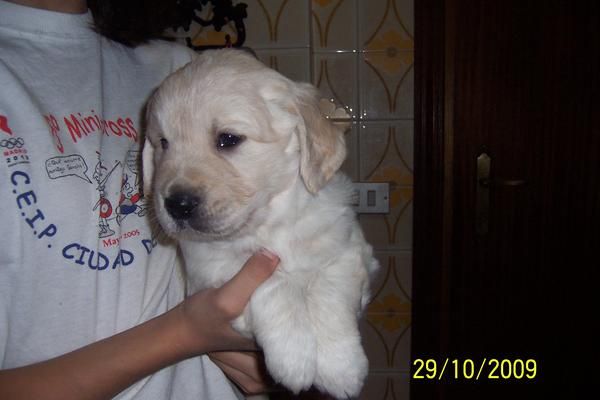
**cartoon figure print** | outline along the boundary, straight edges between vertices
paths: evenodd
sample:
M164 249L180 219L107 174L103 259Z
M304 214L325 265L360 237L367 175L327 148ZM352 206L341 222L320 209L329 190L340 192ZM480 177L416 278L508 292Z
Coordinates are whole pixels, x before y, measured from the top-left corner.
M94 169L93 178L97 183L97 189L99 193L99 199L93 208L93 211L99 210L99 226L100 230L99 234L99 238L105 238L113 235L116 233L110 227L109 220L113 213L113 208L111 203L107 196L106 187L106 183L119 164L121 163L117 160L114 165L109 171L107 167L104 166L99 152L96 152L98 157L97 163Z
M138 158L140 151L128 151L124 161L115 160L114 164L110 167L106 166L101 154L97 150L96 155L97 159L91 179L88 175L88 167L84 158L78 154L52 157L46 161L46 170L50 179L63 179L69 177L76 177L92 185L95 180L98 199L91 210L97 212L99 217L99 238L106 238L116 234L115 222L119 227L125 218L131 215L142 217L147 213L147 207L140 189L139 166ZM120 185L114 182L121 173Z
M120 224L123 219L129 215L134 213L140 217L143 217L146 213L146 207L144 203L142 194L139 190L139 182L130 183L130 174L124 173L121 186L121 192L118 209L117 210L117 223Z

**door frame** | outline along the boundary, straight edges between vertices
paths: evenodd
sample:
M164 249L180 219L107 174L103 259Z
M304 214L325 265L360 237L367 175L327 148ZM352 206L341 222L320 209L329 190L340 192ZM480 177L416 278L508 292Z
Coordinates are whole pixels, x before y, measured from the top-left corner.
M417 359L438 358L447 353L448 315L447 280L450 269L452 233L452 129L451 123L452 103L447 101L452 89L449 85L452 72L446 67L453 64L447 58L452 54L446 36L447 22L445 0L420 0L415 2L415 73L414 194L412 306L411 364ZM443 398L442 385L422 384L411 379L411 399ZM411 376L415 368L411 365Z

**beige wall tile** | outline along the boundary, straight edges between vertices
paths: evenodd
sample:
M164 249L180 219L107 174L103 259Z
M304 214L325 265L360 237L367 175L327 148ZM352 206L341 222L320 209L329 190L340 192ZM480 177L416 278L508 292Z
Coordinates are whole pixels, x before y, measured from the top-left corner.
M300 82L310 82L310 54L309 49L255 49L255 52L258 58L266 65L276 70L292 80Z
M345 50L354 50L358 49L357 45L358 33L357 15L356 10L357 0L312 0L312 44L315 51L334 50L332 51Z
M390 361L391 353L388 347L387 338L383 336L375 326L371 324L367 318L360 321L359 327L363 346L369 361L369 370L371 371L384 369L389 367L391 363Z
M375 250L374 254L380 263L381 268L372 283L371 287L372 301L390 293L401 293L403 299L410 299L412 295L412 253L409 251L389 251L385 250L381 251Z
M246 26L247 38L246 45L255 49L268 48L277 48L310 47L310 34L309 13L310 5L309 0L243 0L247 5L248 18L246 20Z
M392 353L392 365L396 367L403 372L410 373L412 365L411 350L411 329L409 328L394 344L393 348L391 349Z
M349 115L353 118L357 118L358 114L357 71L355 57L354 53L319 53L313 55L313 82L319 89L324 96L333 100L338 104L344 107Z
M361 119L371 120L382 119L412 119L414 114L413 104L414 92L414 72L413 63L414 53L410 51L397 51L393 49L362 52L359 65Z
M360 95L361 119L413 118L413 103L414 79L413 75L414 47L413 0L387 0L373 1L359 0L359 44L362 51L359 70L361 92Z
M402 38L402 43L401 47L409 50L413 50L414 23L413 0L358 0L358 5L359 43L362 49L366 50L380 47L383 43L387 48L388 44L385 38L392 32Z
M365 350L368 358L370 371L377 372L392 369L396 371L406 372L410 372L411 361L410 360L410 326L403 326L403 329L393 332L388 331L378 328L367 320L361 323L360 328L363 344ZM403 315L397 315L396 318L401 319Z
M374 122L364 122L360 124L359 143L362 154L360 166L360 180L379 182L392 181L399 187L412 186L413 182L413 136L414 124L412 120L400 120L398 121Z
M394 0L395 9L398 14L403 26L406 30L408 34L414 38L414 4L415 0Z
M382 267L372 286L372 293L373 297L360 324L363 343L370 362L370 370L375 371L390 369L409 371L410 365L410 336L411 314L410 284L411 276L411 252L394 252L392 253L375 253Z
M375 214L366 214L360 215L359 219L364 230L367 240L378 249L410 250L412 246L412 236L413 160L413 123L411 119L402 121L361 123L359 134L359 181L378 182L390 182L390 213L385 215Z
M410 398L410 383L409 374L403 373L399 373L395 371L390 371L387 373L378 373L369 375L365 385L361 394L358 400L406 400Z
M413 213L412 200L405 203L401 203L402 207L395 210L391 210L389 214L363 214L359 215L359 221L363 229L367 241L375 247L379 249L385 248L390 250L401 251L411 250L412 246L412 233Z

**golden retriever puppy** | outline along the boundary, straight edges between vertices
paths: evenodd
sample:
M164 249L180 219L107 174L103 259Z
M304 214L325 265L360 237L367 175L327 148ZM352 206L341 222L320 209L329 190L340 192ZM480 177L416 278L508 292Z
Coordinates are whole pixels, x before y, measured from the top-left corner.
M148 103L147 138L143 152L143 169L147 195L151 193L157 218L167 234L178 240L185 260L190 293L209 287L218 287L233 276L252 253L263 247L277 253L282 262L275 274L255 292L243 315L234 322L234 328L257 341L264 351L266 365L273 378L296 393L313 386L338 398L354 397L359 394L368 370L368 362L362 347L357 320L369 297L369 282L378 265L362 233L351 206L352 184L338 170L346 155L343 131L320 114L316 89L310 84L293 82L242 51L228 49L204 52L194 61L167 78Z

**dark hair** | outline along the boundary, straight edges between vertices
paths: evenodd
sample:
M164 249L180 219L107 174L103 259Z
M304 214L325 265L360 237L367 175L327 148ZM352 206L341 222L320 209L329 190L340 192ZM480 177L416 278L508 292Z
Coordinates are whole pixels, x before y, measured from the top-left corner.
M134 47L151 39L164 38L163 32L167 28L175 25L177 18L177 0L88 0L88 5L93 15L96 32L108 38L131 47Z

